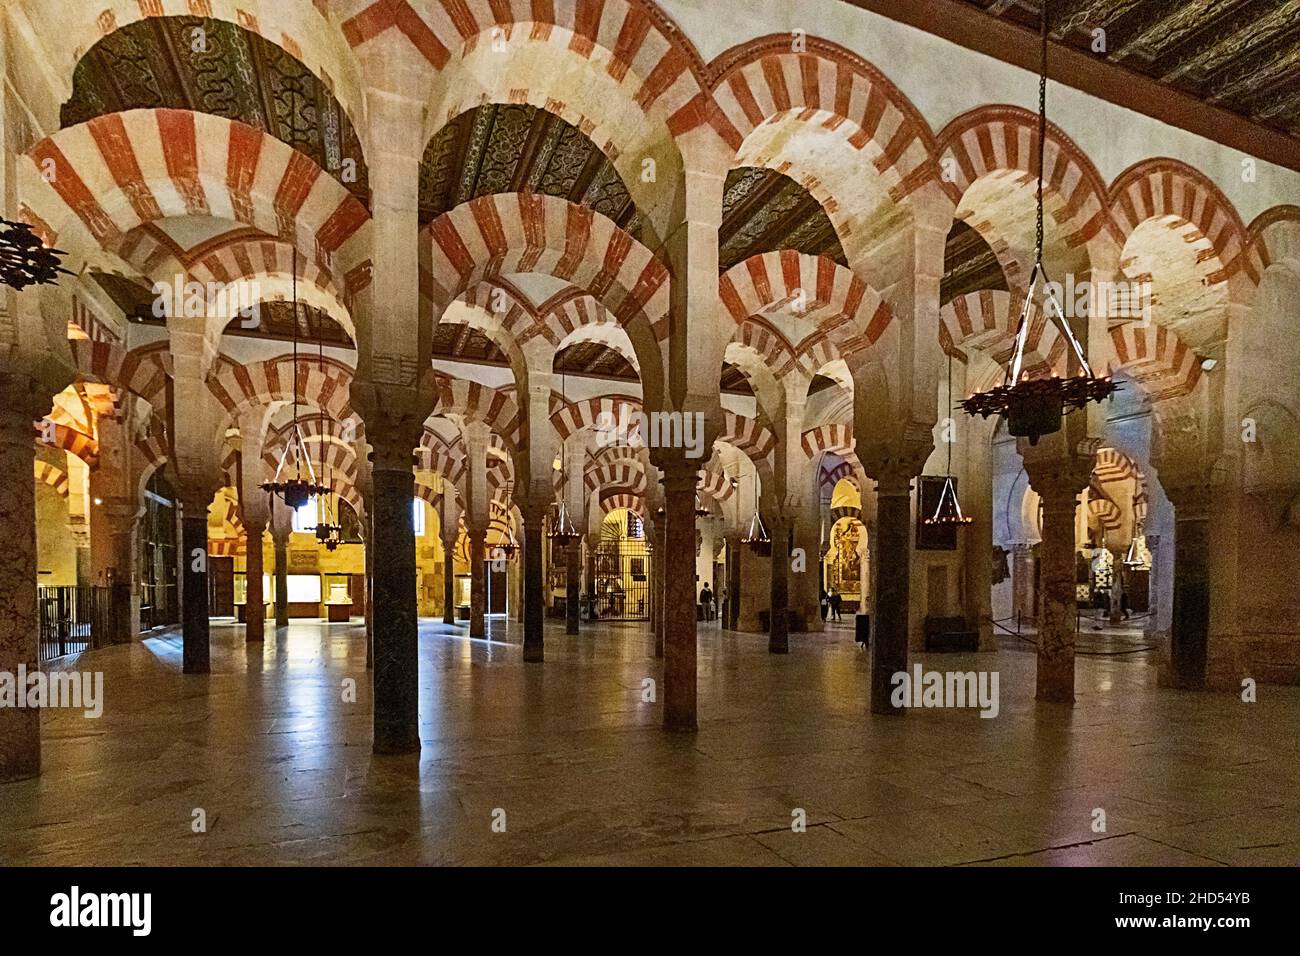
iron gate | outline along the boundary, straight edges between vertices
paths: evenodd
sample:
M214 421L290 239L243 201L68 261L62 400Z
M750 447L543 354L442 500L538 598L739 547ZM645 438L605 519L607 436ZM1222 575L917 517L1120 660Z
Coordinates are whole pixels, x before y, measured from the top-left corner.
M643 539L604 540L596 550L593 576L595 617L600 620L621 621L649 621L651 600L650 579L651 556Z

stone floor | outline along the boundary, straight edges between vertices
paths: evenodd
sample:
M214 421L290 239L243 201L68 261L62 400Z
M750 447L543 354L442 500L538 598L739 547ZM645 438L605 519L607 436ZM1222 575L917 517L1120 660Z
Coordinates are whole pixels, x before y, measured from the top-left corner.
M179 639L168 637L84 655L77 667L104 671L106 706L101 719L47 710L43 777L0 787L0 864L862 864L1137 865L1300 864L1300 688L1261 687L1259 703L1155 688L1154 671L1130 655L1079 658L1078 703L1073 709L1033 703L1033 649L1011 637L998 654L921 658L929 668L998 670L1001 715L982 720L975 711L915 710L901 718L871 716L867 709L868 662L846 626L821 635L793 635L789 657L769 657L764 636L701 629L698 736L667 736L660 730L658 706L641 702L642 680L662 676L643 625L603 625L572 639L548 627L546 665L523 665L517 626L493 620L490 643L431 622L421 626L421 756L372 757L363 633L352 625L296 624L261 648L247 650L239 626L214 624L212 676L182 676ZM349 676L358 683L357 703L344 703L341 687ZM807 813L806 833L790 828L796 807ZM196 808L206 813L207 833L191 832ZM1092 832L1095 807L1106 811L1106 832ZM495 811L504 811L505 833L492 831Z

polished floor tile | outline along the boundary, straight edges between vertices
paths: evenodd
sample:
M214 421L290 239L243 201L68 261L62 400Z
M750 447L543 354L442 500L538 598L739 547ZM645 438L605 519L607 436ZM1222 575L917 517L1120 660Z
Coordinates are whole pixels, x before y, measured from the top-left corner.
M659 706L642 700L643 680L663 680L644 626L599 625L574 638L548 627L546 664L524 665L518 625L492 619L487 641L434 622L422 623L420 640L421 754L378 758L371 753L371 692L361 628L297 622L259 647L246 646L239 626L214 622L212 675L182 676L177 636L89 653L71 666L104 672L106 701L101 719L61 710L44 714L44 774L0 789L0 864L937 865L1058 865L1297 864L1300 853L1300 688L1265 687L1254 705L1230 695L1158 690L1153 669L1131 655L1080 657L1075 708L1033 702L1033 654L1011 638L998 654L922 656L927 669L999 671L1000 714L985 720L974 710L916 709L901 718L870 715L867 696L869 661L846 628L792 637L792 654L770 657L764 636L700 629L698 735L663 734Z

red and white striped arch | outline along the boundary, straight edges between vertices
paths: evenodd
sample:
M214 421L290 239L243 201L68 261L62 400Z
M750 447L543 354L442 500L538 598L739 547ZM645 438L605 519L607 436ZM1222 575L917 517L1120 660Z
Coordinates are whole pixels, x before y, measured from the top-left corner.
M624 441L636 442L640 436L639 424L642 407L641 400L633 396L621 395L608 395L566 403L558 394L552 393L550 421L562 442L584 429L595 427L604 420L602 416L609 415L615 423L627 422L629 426L629 435L621 436Z
M888 304L857 275L824 256L809 256L793 250L783 250L756 255L734 266L719 278L719 295L731 318L739 325L752 316L778 312L806 320L830 338L842 356L848 356L877 342L888 328L893 316Z
M603 513L607 515L614 511L621 509L626 509L638 515L643 519L647 519L645 500L642 495L630 491L619 489L609 489L600 495L600 503Z
M1025 109L1006 106L984 106L955 118L937 137L937 152L941 183L953 202L959 204L971 185L989 175L1007 171L1024 173L1032 184L1037 175L1036 155L1037 117ZM1060 206L1052 205L1050 213L1066 232L1066 242L1071 247L1083 245L1105 229L1111 228L1107 191L1100 176L1084 152L1058 128L1049 124L1045 156L1045 192L1060 199Z
M1221 267L1206 278L1212 283L1224 282L1240 264L1240 257L1246 241L1246 228L1232 204L1210 180L1190 165L1168 158L1156 158L1143 161L1131 167L1119 176L1110 188L1111 215L1119 230L1122 246L1140 224L1151 219L1174 217L1193 226L1210 244Z
M122 389L156 405L165 394L165 388L171 372L171 354L166 342L134 349L129 351L114 343L104 341L74 340L69 343L74 363L83 380L92 381Z
M1289 260L1300 263L1300 205L1280 205L1272 207L1261 214L1251 223L1247 231L1248 239L1240 258L1240 268L1253 284L1258 285L1268 267L1278 262Z
M727 473L708 469L701 469L698 474L697 492L719 502L726 501L734 494L735 490Z
M816 37L806 37L803 52L792 51L792 36L787 33L762 38L725 52L710 66L714 76L713 93L717 108L712 115L712 125L732 149L738 151L757 127L789 115L842 133L854 149L869 151L873 164L883 178L891 198L897 202L934 177L931 136L927 124L907 98L885 76L860 57L838 45Z
M1108 374L1123 373L1131 378L1155 401L1187 395L1195 389L1202 372L1202 357L1180 339L1171 328L1153 323L1130 323L1110 329L1111 356L1107 364Z
M36 458L34 465L34 479L37 484L43 484L50 487L63 498L68 498L70 490L70 480L67 472L48 462Z
M1088 507L1090 515L1097 520L1104 532L1109 534L1116 532L1121 528L1123 515L1119 506L1108 498L1103 497L1089 496Z
M616 487L629 490L638 495L644 495L647 488L647 476L638 461L603 464L586 472L584 477L586 486L593 490ZM563 474L556 471L557 487L563 482Z
M769 457L776 444L776 435L762 422L756 418L746 417L724 409L722 432L717 439L732 445L745 453L752 460L757 461Z
M295 363L292 356L284 355L250 365L239 364L223 356L219 356L209 377L208 386L226 411L236 418L244 409L280 402L293 402L296 394L315 407L324 409L327 416L341 421L352 416L349 392L354 370L328 357L322 363L316 361Z
M842 455L852 454L854 447L852 426L840 423L825 423L802 433L801 444L805 453L810 459L822 452L832 452Z
M80 459L89 466L95 466L99 460L99 443L91 436L59 420L57 405L54 413L48 418L48 425L44 422L36 422L34 429L37 444L67 452Z
M38 182L44 182L43 171L54 173L34 210L57 236L77 222L104 248L113 248L137 226L173 217L203 216L232 221L296 243L308 256L325 264L370 218L359 201L305 155L258 129L213 115L180 110L153 109L105 115L45 138L28 151Z
M956 297L940 309L939 342L945 352L963 361L967 350L979 350L1000 364L1013 350L1024 297L998 290L983 290ZM1036 310L1031 317L1023 368L1032 378L1049 375L1054 371L1062 376L1066 372L1069 345L1058 329L1041 310Z
M631 328L643 323L656 344L668 335L668 272L652 253L609 219L584 207L545 194L509 194L487 195L458 206L433 221L427 229L432 245L429 273L430 296L439 311L473 285L487 278L514 273L544 273L566 281L593 295L631 335ZM638 353L653 346L648 338L632 334Z
M523 438L523 420L516 401L513 387L495 388L449 375L439 374L435 380L437 387L437 407L440 411L459 415L466 419L481 421L489 425L493 432L503 440L503 449L513 452Z
M695 127L705 114L703 67L690 43L653 0L537 0L527 3L492 0L457 0L450 2L389 0L349 0L342 29L350 45L361 49L376 37L392 29L399 30L438 72L478 49L491 50L492 42L505 40L507 53L526 44L548 44L593 64L611 79L643 113L664 116L673 134ZM454 115L465 107L460 103L445 108Z

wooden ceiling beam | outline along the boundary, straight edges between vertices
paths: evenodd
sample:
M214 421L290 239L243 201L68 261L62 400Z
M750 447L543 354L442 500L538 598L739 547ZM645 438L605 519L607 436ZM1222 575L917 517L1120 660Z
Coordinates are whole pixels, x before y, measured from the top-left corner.
M1049 77L1054 81L1274 164L1300 172L1300 141L1235 113L1205 102L1137 72L1056 43L1049 57ZM958 0L841 0L846 3L924 31L971 50L1030 71L1038 71L1039 47L1035 33Z

